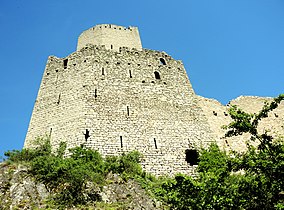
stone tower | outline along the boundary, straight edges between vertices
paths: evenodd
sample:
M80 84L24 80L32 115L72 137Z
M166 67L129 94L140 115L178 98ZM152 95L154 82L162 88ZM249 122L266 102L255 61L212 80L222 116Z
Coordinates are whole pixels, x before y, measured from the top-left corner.
M98 25L87 30L82 33L81 34L78 39L77 50L78 51L84 47L88 44L99 45L104 45L106 49L112 49L118 52L120 47L127 47L131 49L134 48L141 51L142 47L138 29L137 27L130 27L126 28L119 26L108 24L101 24L103 25Z
M182 62L174 59L166 53L142 48L138 30L136 27L125 28L120 26L104 24L93 27L85 31L79 36L77 50L65 58L49 57L46 66L32 115L26 138L24 147L33 147L33 142L36 137L46 135L50 136L52 145L55 149L61 141L66 141L68 148L81 145L98 150L104 155L116 155L136 149L144 155L142 165L146 171L159 175L181 172L190 174L194 172L196 163L196 149L207 144L212 141L212 137L209 125L188 79Z

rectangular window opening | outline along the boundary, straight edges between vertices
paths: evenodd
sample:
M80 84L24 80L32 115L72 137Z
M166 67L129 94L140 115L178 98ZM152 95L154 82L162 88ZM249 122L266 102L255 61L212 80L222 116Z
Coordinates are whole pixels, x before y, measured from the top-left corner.
M186 149L185 152L185 160L188 164L189 163L190 166L197 165L198 165L199 159L199 155L197 150L193 149Z
M104 75L105 71L104 73L104 68L102 68L102 75Z
M96 99L97 97L97 89L95 89L95 94L94 95Z
M69 59L64 59L63 61L64 69L66 69L67 68L68 60Z

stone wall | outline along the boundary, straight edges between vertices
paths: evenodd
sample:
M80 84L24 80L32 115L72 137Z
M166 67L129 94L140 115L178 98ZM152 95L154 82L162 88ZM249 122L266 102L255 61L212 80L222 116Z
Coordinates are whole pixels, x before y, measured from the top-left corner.
M120 26L109 24L102 24L91 28L81 33L81 34L78 39L77 50L79 50L88 44L99 45L105 45L106 50L107 49L111 49L117 51L118 51L120 47L127 47L131 49L134 48L138 50L142 50L142 46L139 34L138 29L137 27L129 27L127 28Z
M46 66L31 119L25 142L25 148L33 147L35 138L46 135L50 137L53 148L57 148L61 141L66 141L69 148L81 145L97 150L104 155L118 155L122 153L137 150L144 155L142 165L146 171L159 175L165 174L172 175L179 172L191 174L195 174L196 164L195 150L204 147L215 141L225 150L235 150L242 151L246 149L247 135L229 138L224 138L225 132L220 126L229 124L231 120L228 114L228 105L224 106L215 100L196 96L188 79L182 62L174 59L164 52L142 49L138 29L134 27L126 28L119 26L105 24L96 26L82 33L78 41L78 50L65 58L49 57ZM275 131L274 135L283 135L284 106L283 102L269 117L261 122L259 130L270 129ZM250 97L240 97L230 102L250 112L258 112L268 98Z
M124 48L118 52L106 49L102 46L89 45L63 59L53 57L49 57L35 105L26 140L25 147L33 146L33 139L46 133L51 136L52 145L56 148L61 141L67 141L68 147L84 144L88 147L98 150L104 155L115 155L134 150L140 151L144 156L142 164L145 170L157 174L173 174L178 172L189 173L194 173L195 166L191 166L186 160L186 150L192 148L198 148L206 145L212 141L211 132L206 118L197 102L196 97L189 81L182 63L163 52L142 49L142 51Z
M231 118L228 114L228 110L231 105L236 105L243 110L249 113L258 113L262 108L266 102L271 102L272 98L265 97L247 96L241 96L231 101L225 106L213 99L203 98L205 97L198 96L199 103L202 108L204 114L205 114L216 141L220 147L226 150L246 151L246 142L250 136L246 134L240 135L242 136L224 138L226 131L222 126L227 125L231 122ZM284 104L282 101L279 106L272 112L270 112L268 117L260 121L258 128L260 133L267 131L271 134L276 138L284 136ZM257 142L254 143L257 144Z

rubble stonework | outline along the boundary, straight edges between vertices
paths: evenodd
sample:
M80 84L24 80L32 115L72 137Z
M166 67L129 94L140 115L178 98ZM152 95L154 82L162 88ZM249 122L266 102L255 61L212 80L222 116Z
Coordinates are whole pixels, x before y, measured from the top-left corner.
M228 125L231 121L231 117L229 116L228 111L231 105L236 105L243 110L248 113L258 113L266 103L272 102L273 98L266 97L246 96L241 96L231 101L225 106L213 99L209 99L197 95L199 103L202 108L203 112L208 120L213 135L216 140L217 144L223 149L227 150L235 150L241 152L247 150L247 141L250 137L247 133L240 136L225 137L226 130L222 128L224 125ZM283 100L276 109L269 113L268 117L263 119L259 122L258 129L259 133L263 133L267 132L275 138L280 138L284 136L284 105ZM249 142L256 145L260 142Z
M36 137L47 135L51 137L51 144L55 148L63 141L67 142L67 148L82 145L97 150L104 155L116 155L133 150L137 150L143 154L142 166L146 171L159 175L166 174L170 175L180 172L194 175L196 166L190 152L206 146L215 141L220 145L224 145L221 137L224 132L220 130L220 126L230 121L228 116L221 117L220 113L226 112L227 108L219 103L196 95L193 90L182 63L164 52L143 49L137 28L131 27L127 29L116 25L103 24L94 27L82 33L79 37L77 51L64 58L49 57L46 66L32 115L24 146L26 148L32 147ZM219 116L211 115L215 108ZM279 115L283 122L282 110Z

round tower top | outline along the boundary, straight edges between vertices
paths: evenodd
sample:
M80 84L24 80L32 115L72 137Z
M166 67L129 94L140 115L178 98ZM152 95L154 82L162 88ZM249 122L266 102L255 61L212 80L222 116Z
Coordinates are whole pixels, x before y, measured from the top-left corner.
M105 45L106 49L110 49L113 50L118 51L120 47L123 47L134 48L138 50L142 50L142 46L139 34L138 29L137 27L130 27L126 28L126 27L109 24L101 24L93 27L81 33L78 39L77 50L79 50L88 44L99 45Z

